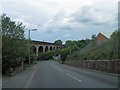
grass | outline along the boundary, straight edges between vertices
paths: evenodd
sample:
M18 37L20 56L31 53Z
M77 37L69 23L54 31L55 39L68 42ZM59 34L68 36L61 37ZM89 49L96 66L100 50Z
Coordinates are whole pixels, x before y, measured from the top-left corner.
M114 53L113 51L113 47L115 43L114 44L114 40L110 39L106 41L101 43L98 45L98 44L94 46L91 44L90 44L84 48L78 51L76 51L74 55L72 55L68 56L68 60L70 57L70 59L77 60L100 60L98 59L102 60L107 59L107 60L116 59L118 56L116 52L118 52L116 50L118 49L117 47L115 51L114 49Z

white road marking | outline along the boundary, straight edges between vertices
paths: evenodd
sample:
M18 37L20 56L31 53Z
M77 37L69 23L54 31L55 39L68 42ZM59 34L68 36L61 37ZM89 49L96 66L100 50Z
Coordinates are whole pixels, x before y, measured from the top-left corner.
M35 73L37 71L34 71L29 79L27 85L26 83L25 88L29 88L29 86Z
M67 73L66 74L71 77L80 82L83 81Z
M36 72L39 68L37 68L37 70L34 70L27 83L25 86L25 88L29 88L29 86L32 80L34 75Z

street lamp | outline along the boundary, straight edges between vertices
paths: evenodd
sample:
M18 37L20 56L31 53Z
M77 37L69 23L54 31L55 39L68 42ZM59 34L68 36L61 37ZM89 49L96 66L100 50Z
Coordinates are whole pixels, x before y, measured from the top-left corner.
M30 31L34 31L38 29L30 29L29 32L29 36L28 34L29 40L29 67L31 65L30 58Z

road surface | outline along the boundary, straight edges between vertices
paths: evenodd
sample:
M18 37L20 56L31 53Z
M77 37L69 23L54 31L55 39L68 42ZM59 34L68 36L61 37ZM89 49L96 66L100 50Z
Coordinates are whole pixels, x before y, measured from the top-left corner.
M50 61L38 61L38 63L27 69L23 71L18 74L11 77L5 76L3 76L3 88L118 88L118 77L107 74L100 72L98 72L90 70L82 69L73 67L66 65L58 63L60 62Z

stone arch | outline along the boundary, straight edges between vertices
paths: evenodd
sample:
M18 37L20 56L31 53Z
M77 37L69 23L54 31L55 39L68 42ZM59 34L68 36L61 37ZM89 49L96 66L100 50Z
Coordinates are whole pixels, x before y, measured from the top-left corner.
M59 48L57 45L56 49L58 50Z
M48 46L45 46L45 52L49 51L48 50Z
M53 50L55 50L55 46L54 45Z
M54 50L53 49L51 45L50 47L50 51Z
M41 52L43 52L43 46L40 46L38 50L39 54Z
M31 49L33 53L36 53L36 47L34 46L35 45L31 46L30 50Z

